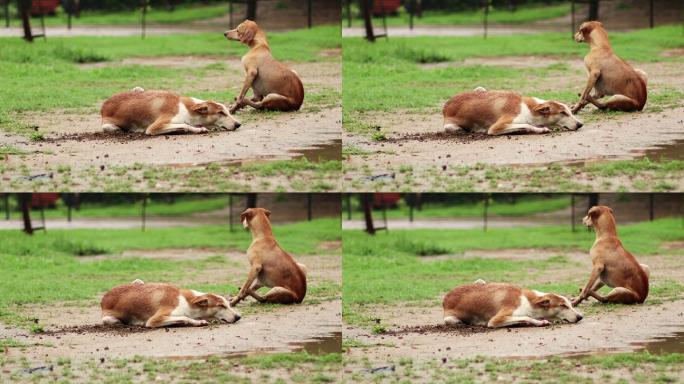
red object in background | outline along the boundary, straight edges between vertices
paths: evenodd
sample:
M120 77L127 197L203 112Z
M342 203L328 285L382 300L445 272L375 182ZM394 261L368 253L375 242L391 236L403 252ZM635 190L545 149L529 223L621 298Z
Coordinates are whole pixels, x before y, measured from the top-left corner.
M54 207L56 203L59 199L59 193L33 193L31 199L31 208L39 208Z
M398 202L401 198L401 193L375 193L373 199L373 208L377 209L385 207L390 208L395 208Z
M400 0L374 0L374 4L372 12L374 16L382 16L384 10L384 14L396 14L401 5Z
M49 15L53 15L56 13L56 9L60 4L60 0L32 0L31 16Z

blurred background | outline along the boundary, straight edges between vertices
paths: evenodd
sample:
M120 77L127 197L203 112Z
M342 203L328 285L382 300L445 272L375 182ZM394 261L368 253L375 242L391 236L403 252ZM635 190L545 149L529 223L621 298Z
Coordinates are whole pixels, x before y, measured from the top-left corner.
M684 195L665 193L627 193L623 194L609 193L544 194L490 193L485 194L471 193L456 194L442 193L405 194L395 193L377 193L371 194L344 195L343 208L343 229L360 229L371 233L383 230L417 228L482 228L485 232L488 228L527 227L557 225L567 225L570 232L584 229L581 220L593 205L608 205L614 210L618 225L643 221L651 221L662 218L684 217Z
M28 22L30 34L25 36L41 37L45 34L52 35L98 34L109 35L124 35L141 33L144 27L146 33L157 34L172 32L195 32L234 27L246 18L256 21L269 30L278 30L299 28L339 22L340 12L339 0L240 0L225 1L205 0L127 0L123 1L65 0L1 0L4 30L0 31L0 35L19 35L27 33L25 28Z
M340 211L340 196L336 194L314 193L290 194L191 194L89 193L35 193L31 194L2 194L2 207L3 211L0 229L20 229L28 233L59 228L136 228L189 226L222 225L232 231L242 230L240 214L244 209L252 207L262 207L272 211L271 221L278 224L308 221L323 218L338 218Z
M476 0L343 0L343 23L346 28L345 35L361 35L365 17L368 13L376 37L380 37L390 31L400 35L408 33L406 29L412 30L416 27L432 27L446 33L446 28L460 26L461 34L465 34L469 26L492 26L494 33L507 31L512 28L518 31L536 29L560 31L574 31L581 22L588 20L601 20L609 30L619 30L651 27L682 22L682 1L676 0ZM453 30L449 35L458 35Z

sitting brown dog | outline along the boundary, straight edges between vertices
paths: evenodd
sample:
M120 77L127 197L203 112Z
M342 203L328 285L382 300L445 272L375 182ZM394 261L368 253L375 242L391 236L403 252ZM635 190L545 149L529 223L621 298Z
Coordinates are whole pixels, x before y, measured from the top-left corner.
M298 303L302 302L306 293L306 267L302 264L297 263L294 258L282 249L274 238L269 219L271 212L262 208L251 208L244 211L241 215L243 226L251 230L253 240L247 251L247 256L251 265L247 280L235 298L231 301L231 305L235 305L249 295L261 302L285 304ZM271 288L264 296L259 295L256 291L263 286Z
M610 44L607 33L599 21L590 21L582 24L575 36L576 42L587 42L591 49L584 59L588 75L588 81L578 103L573 107L572 112L576 113L584 107L587 103L591 103L600 109L608 109L624 111L642 111L647 99L647 76L645 72L639 69L635 69L614 53ZM598 100L605 96L612 96L605 101ZM589 95L593 88L597 92L593 95Z
M290 111L299 110L303 102L304 96L304 90L302 82L297 73L273 57L264 31L254 21L246 20L235 29L225 32L224 35L228 40L240 41L251 49L241 58L245 71L245 79L243 87L235 103L231 108L230 112L232 113L247 105L251 106L257 109L265 109L283 111ZM245 95L251 87L254 95L252 99L246 99Z
M596 233L596 239L590 251L593 266L591 275L587 284L581 292L580 296L573 300L573 307L590 296L604 303L617 303L624 304L643 303L648 295L650 270L647 265L638 263L635 257L624 248L617 235L616 224L612 209L606 206L593 206L582 220L587 227L593 227ZM614 289L604 296L596 293L604 284Z

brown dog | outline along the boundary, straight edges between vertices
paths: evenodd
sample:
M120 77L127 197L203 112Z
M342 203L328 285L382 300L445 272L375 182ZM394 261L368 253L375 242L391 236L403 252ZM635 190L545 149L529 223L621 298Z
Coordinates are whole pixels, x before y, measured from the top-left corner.
M443 299L444 318L445 324L454 326L464 324L486 326L492 328L496 328L512 326L543 326L550 325L550 320L558 320L573 323L580 321L584 316L574 309L568 299L560 295L525 289L512 284L500 283L487 283L482 280L478 280L472 284L462 285L451 290Z
M643 303L648 295L650 270L647 265L638 263L635 257L624 248L617 235L616 224L612 209L606 206L593 206L582 220L587 227L593 227L596 233L596 239L590 251L593 266L591 275L588 282L581 292L580 296L573 300L573 305L576 305L590 296L601 302L626 304ZM596 293L604 284L614 289L605 296Z
M448 100L443 107L444 128L447 133L456 133L460 131L486 131L488 135L500 135L516 133L549 133L552 126L572 130L577 130L583 126L566 105L556 101L547 101L537 98L523 96L517 93L508 91L489 91L479 86L474 91L457 94Z
M157 135L175 133L201 133L208 132L207 126L228 130L234 130L241 126L240 122L232 117L227 107L220 103L182 96L168 91L147 91L137 86L132 91L115 94L104 102L101 108L102 129L107 132L138 130L142 130L148 135Z
M271 213L267 210L262 208L251 208L244 211L241 215L243 226L251 230L253 240L247 251L247 256L251 266L247 280L235 298L231 302L232 306L236 304L248 295L260 302L277 303L282 304L301 303L306 293L306 267L302 264L297 263L294 258L284 251L279 245L273 235L269 218ZM256 291L263 286L271 288L264 296L259 295Z
M249 52L242 57L242 61L246 75L243 87L235 103L231 108L232 113L248 104L257 109L266 109L284 111L298 110L302 105L304 97L304 89L301 81L297 73L278 61L273 57L264 31L253 21L246 20L235 29L225 32L224 36L230 40L240 41L250 47ZM251 87L254 95L252 99L246 99L245 95Z
M240 315L231 309L229 302L224 297L214 294L179 288L168 284L146 284L139 279L131 283L118 286L113 288L105 294L101 301L102 317L103 323L108 325L121 324L143 325L151 328L180 325L201 326L209 324L206 320L214 318L227 323L234 323L240 319Z
M607 33L600 22L590 21L582 24L575 36L576 42L588 42L591 51L585 56L584 60L588 74L588 81L579 101L573 108L572 112L576 113L588 103L592 103L600 109L610 109L624 111L642 111L647 99L647 76L644 71L632 68L629 64L614 54L608 39ZM602 103L599 99L605 96L612 96ZM597 92L593 95L589 95L593 88Z

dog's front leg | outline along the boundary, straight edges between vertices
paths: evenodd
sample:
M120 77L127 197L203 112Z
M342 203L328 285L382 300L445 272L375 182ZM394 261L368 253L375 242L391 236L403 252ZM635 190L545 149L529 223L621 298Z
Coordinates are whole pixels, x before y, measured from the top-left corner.
M263 267L260 265L253 265L249 272L247 280L241 289L236 297L232 300L230 304L235 305L245 298L247 295L247 293Z
M574 114L587 105L588 101L588 97L591 91L594 87L597 81L600 76L600 71L596 70L591 70L588 77L587 83L584 90L580 96L578 103L572 108L572 113Z
M593 267L591 275L587 284L586 284L579 297L575 298L572 302L572 306L576 306L588 297L600 276L604 268L603 264L598 264Z
M229 109L232 114L245 105L245 101L244 99L246 94L251 87L258 73L256 66L250 67L246 69L245 79L243 85L243 87L237 99L235 104Z

